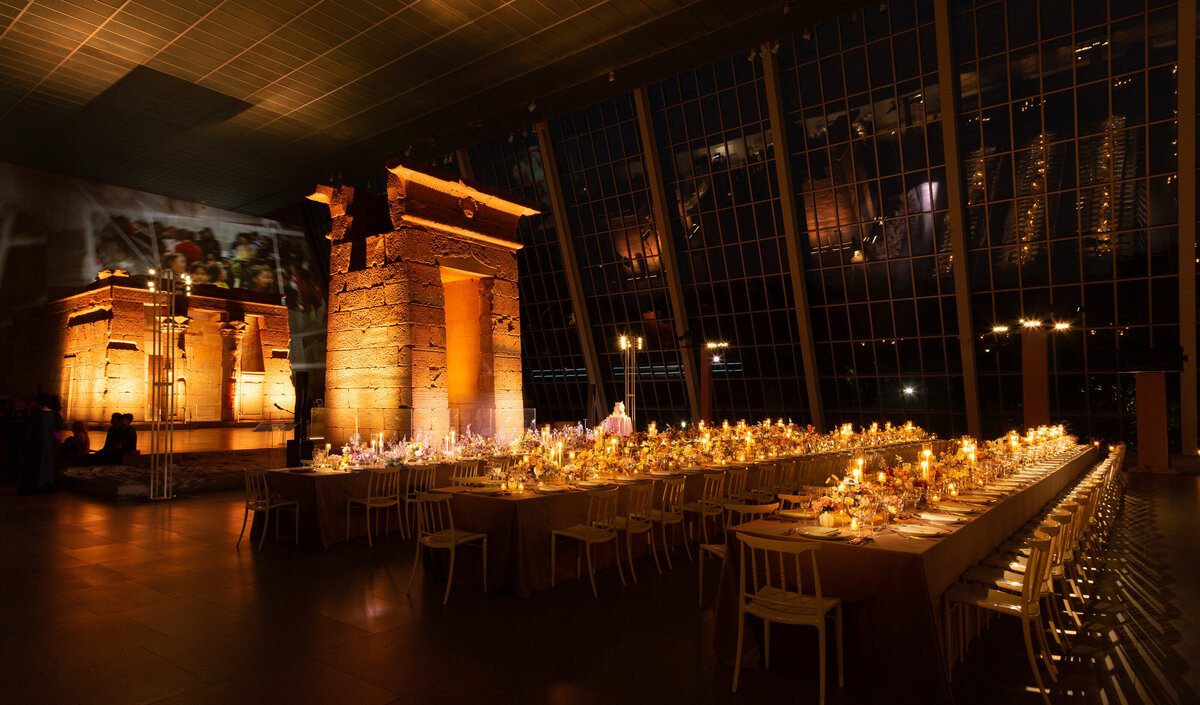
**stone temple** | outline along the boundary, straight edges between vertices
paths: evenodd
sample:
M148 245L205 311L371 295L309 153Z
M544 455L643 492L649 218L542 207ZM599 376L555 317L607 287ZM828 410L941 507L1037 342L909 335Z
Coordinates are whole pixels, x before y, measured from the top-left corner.
M355 434L418 435L438 439L452 431L488 435L518 431L524 424L516 250L522 245L512 239L519 217L539 212L512 197L436 169L402 160L389 166L387 199L349 187L319 186L309 198L329 205L332 222L324 437L337 443Z

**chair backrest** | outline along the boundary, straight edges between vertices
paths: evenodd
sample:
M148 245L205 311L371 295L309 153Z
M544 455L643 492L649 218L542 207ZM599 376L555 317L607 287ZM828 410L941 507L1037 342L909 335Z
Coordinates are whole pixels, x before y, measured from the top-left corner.
M821 545L816 542L772 539L739 532L734 532L740 543L740 593L739 608L751 600L769 607L786 608L795 606L790 598L804 594L814 595L819 602L823 597L816 557ZM812 589L812 593L805 593L806 562Z
M721 506L723 498L723 492L726 476L724 473L714 472L703 475L704 483L700 500L700 504L710 506Z
M799 473L800 461L791 460L781 462L779 465L778 487L780 492L793 492L800 486Z
M391 466L381 469L369 469L370 475L368 479L368 498L372 500L389 499L398 499L401 491L401 466Z
M411 497L415 497L418 493L427 492L432 489L435 483L437 465L431 464L427 465L409 466L406 485L406 496Z
M746 491L747 472L747 468L731 468L726 471L727 478L726 481L726 496L732 498L740 497Z
M726 504L725 508L732 518L739 523L743 523L760 517L769 515L778 510L781 503L777 501L769 504Z
M650 513L652 502L652 495L653 485L649 483L628 486L626 493L626 506L625 517L627 522L631 524L648 524L650 520Z
M779 463L769 463L762 466L759 473L757 487L758 492L762 494L770 493L775 495L779 490Z
M1022 607L1025 614L1037 614L1039 600L1049 579L1051 538L1037 538L1028 542L1030 553L1027 559L1021 594Z
M485 461L481 459L475 459L477 460L465 461L458 463L455 469L455 474L462 477L478 477L482 475Z
M618 488L592 491L589 496L589 503L587 525L593 528L608 531L613 529L617 512Z
M682 514L683 492L685 484L685 478L670 478L663 481L663 489L661 507L661 511L664 516L678 516Z
M249 470L245 472L246 496L246 502L248 505L262 502L266 502L269 496L269 491L267 485L266 471L262 470Z
M453 495L446 493L417 492L416 496L417 522L418 536L432 535L444 531L453 531L454 526L450 503Z

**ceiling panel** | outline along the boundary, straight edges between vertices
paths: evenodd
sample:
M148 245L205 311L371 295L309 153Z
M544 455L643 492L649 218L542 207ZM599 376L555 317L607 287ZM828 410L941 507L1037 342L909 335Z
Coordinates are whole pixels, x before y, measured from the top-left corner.
M333 0L34 0L23 15L11 0L0 0L0 158L260 215L300 200L316 180L341 173L346 180L380 172L387 158L410 148L416 158L430 158L687 68L701 58L744 49L847 9L843 3L793 2L790 16L782 15L783 0L364 0L349 3Z

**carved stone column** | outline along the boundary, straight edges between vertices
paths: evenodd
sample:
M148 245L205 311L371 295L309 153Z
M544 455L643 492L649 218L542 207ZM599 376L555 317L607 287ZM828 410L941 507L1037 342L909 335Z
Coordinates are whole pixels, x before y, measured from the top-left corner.
M237 381L240 370L240 345L248 324L242 321L231 321L222 325L219 330L222 340L222 349L221 362L222 366L221 381L221 421L236 421L236 397Z

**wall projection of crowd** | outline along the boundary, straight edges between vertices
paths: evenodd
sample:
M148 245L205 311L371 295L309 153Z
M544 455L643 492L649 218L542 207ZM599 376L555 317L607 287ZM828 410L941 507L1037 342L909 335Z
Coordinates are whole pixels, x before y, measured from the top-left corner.
M172 270L177 277L190 276L193 285L206 284L227 289L232 288L271 293L283 293L290 309L303 312L313 311L324 303L324 292L310 268L303 244L290 237L275 238L258 232L239 232L229 247L224 247L208 226L196 231L155 222L152 227L144 221L135 221L123 216L116 216L100 231L97 262L98 269L121 269L134 273L144 270L134 250L150 251L150 233L154 234L161 260L159 264L163 270Z

